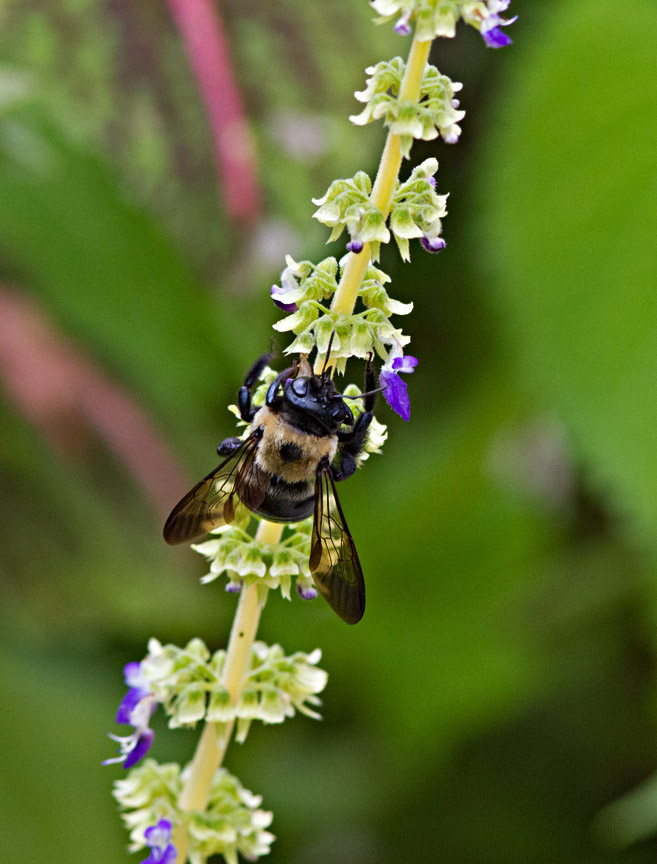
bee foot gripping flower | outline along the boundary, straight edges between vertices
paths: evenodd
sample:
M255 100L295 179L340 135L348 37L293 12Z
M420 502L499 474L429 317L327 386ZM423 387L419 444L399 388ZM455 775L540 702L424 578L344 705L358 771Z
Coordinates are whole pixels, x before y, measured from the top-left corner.
M400 373L412 373L418 363L417 359L409 355L404 355L401 347L395 344L391 350L387 360L381 369L379 377L379 382L383 390L384 397L392 409L406 421L410 419L410 402L405 381L400 377Z
M150 719L157 707L157 703L148 683L142 674L139 662L126 664L124 671L125 680L130 688L119 706L116 716L116 722L121 725L130 725L135 728L130 736L118 736L108 733L109 737L119 744L120 756L110 759L104 760L103 765L122 763L125 769L130 768L142 759L153 743L154 733L149 727Z
M171 824L168 820L162 819L156 825L146 830L144 834L147 846L151 847L151 854L140 864L174 864L177 854L176 847L170 843L171 835Z

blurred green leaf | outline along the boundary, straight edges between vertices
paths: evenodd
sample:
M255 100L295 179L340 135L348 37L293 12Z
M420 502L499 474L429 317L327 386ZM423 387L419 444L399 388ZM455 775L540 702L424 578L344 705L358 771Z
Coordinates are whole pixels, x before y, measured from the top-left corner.
M24 287L29 287L69 332L140 393L161 421L187 440L196 438L198 419L215 401L216 375L232 366L216 306L194 277L191 268L158 223L131 200L115 175L94 155L72 143L49 124L35 120L33 114L18 112L3 118L0 130L0 186L3 190L3 206L0 210L0 246L5 264Z
M639 543L657 552L657 462L654 438L657 425L657 274L654 237L657 231L657 97L654 52L657 35L657 5L638 0L619 5L611 0L587 0L554 6L534 34L515 46L514 84L495 106L495 123L480 158L488 167L473 204L484 212L480 227L488 241L491 289L498 304L500 325L510 340L509 353L526 386L563 419L593 487L598 487Z
M0 651L0 684L5 704L11 706L11 711L3 711L0 723L3 745L0 749L0 773L5 780L0 786L0 807L3 815L0 836L0 860L34 864L46 861L119 861L125 853L125 840L118 817L109 805L112 780L116 777L116 771L101 765L102 760L114 755L112 745L103 734L110 729L116 703L108 693L99 668L89 669L84 659L50 653L47 657L21 656L19 651L1 646Z

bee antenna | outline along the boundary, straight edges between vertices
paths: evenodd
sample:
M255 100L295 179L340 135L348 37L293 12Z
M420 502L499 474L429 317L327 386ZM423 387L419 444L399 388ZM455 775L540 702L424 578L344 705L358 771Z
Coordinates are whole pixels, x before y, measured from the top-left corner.
M356 395L351 396L353 395L336 394L331 397L333 399L359 399L383 391L386 387L379 387L379 388L372 390Z
M323 376L325 375L330 357L331 350L334 338L336 334L336 330L333 330L331 334L327 349L323 366L321 374Z

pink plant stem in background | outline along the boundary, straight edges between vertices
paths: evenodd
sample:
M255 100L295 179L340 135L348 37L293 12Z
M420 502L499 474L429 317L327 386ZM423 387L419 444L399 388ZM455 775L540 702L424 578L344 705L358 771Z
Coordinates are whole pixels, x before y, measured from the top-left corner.
M15 406L57 451L74 461L84 457L84 444L88 432L94 432L118 458L136 481L158 515L164 515L187 483L184 472L162 439L151 420L137 401L97 367L92 360L74 347L32 299L0 285L0 387Z
M249 224L257 220L261 210L261 196L256 174L256 160L250 132L246 119L242 98L232 69L227 40L217 6L217 0L168 0L171 12L183 39L191 65L205 104L214 140L216 168L228 215L237 222Z

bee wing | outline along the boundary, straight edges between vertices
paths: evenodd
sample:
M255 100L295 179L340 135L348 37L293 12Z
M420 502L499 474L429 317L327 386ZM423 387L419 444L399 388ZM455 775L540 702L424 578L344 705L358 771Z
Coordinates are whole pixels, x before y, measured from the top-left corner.
M233 521L235 514L235 495L250 509L255 509L262 503L267 489L267 477L255 464L255 456L261 435L260 430L256 430L245 439L240 447L185 495L172 511L164 526L163 535L166 542L173 545L192 540L216 528Z
M337 494L331 468L328 463L320 464L316 477L314 518L309 565L316 586L332 608L346 623L355 624L362 618L365 607L365 586L361 567L353 540L345 520Z

